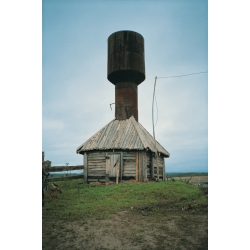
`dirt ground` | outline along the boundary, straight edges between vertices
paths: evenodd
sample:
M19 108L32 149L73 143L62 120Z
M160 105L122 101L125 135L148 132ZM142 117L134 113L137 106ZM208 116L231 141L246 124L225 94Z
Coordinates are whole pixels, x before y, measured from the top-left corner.
M178 249L182 250L189 249L193 250L198 249L203 250L208 249L208 222L207 207L204 207L204 211L197 214L192 212L192 210L170 211L164 210L164 204L158 204L158 207L146 207L130 208L130 210L124 211L114 214L108 219L101 220L89 219L88 220L68 221L49 220L43 219L43 249L47 250L51 249L55 250L76 249L87 250L118 249L125 250L154 249L158 250L163 249ZM157 211L157 215L151 211Z

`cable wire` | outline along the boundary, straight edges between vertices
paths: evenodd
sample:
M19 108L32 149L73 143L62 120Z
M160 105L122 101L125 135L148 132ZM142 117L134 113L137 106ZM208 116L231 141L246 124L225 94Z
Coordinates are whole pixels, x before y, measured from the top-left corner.
M182 75L173 76L163 77L157 77L158 79L161 78L168 78L181 77L192 75L206 73L208 73L208 71L204 72L200 72L188 74Z
M171 76L163 77L158 77L157 76L155 77L154 88L153 94L152 109L152 117L153 133L155 144L155 148L157 154L156 142L155 135L155 127L157 123L158 119L158 110L156 98L155 91L157 78L159 79L162 78L169 78L182 77L198 74L208 73L208 71L204 71L206 72L199 72L193 73L182 75ZM155 124L154 122L154 101L156 102L157 112L157 119Z

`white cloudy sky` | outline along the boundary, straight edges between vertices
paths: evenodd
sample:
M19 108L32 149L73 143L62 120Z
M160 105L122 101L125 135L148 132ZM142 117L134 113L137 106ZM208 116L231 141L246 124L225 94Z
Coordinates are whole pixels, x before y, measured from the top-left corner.
M152 101L154 81L155 76L162 77L187 74L197 72L203 72L208 70L208 10L207 1L194 0L186 1L90 1L43 0L42 19L42 120L43 124L42 141L42 148L45 153L45 160L52 160L52 165L63 165L67 162L71 165L78 165L83 163L83 157L76 154L76 148L84 142L114 118L114 114L109 105L114 102L115 94L115 88L107 79L107 40L109 35L120 30L132 30L141 34L145 41L145 56L146 80L138 86L139 121L152 135ZM166 160L167 171L208 171L208 73L178 78L157 79L156 94L158 110L158 119L156 127L156 138L170 153L170 158ZM157 112L155 108L155 117Z

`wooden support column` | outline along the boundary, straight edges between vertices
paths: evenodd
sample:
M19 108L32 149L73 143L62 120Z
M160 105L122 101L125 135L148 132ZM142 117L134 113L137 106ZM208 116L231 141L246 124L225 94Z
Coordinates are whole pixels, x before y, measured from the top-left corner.
M156 154L156 162L157 176L157 181L159 181L159 163L158 159L159 155L158 157L158 151Z
M123 152L121 152L120 157L120 183L122 180L123 166Z
M138 183L139 179L139 175L138 177L139 172L139 168L138 164L139 166L138 161L138 152L136 152L136 180Z
M120 183L119 182L119 174L120 166L120 162L118 162L116 168L116 184Z
M138 182L141 182L141 164L142 166L141 161L141 154L142 153L138 152Z
M154 160L153 151L151 154L151 178L154 178Z
M147 164L146 153L144 150L142 153L142 180L143 182L147 180Z
M88 181L88 163L87 158L87 154L85 151L84 156L84 183L86 183L87 185Z

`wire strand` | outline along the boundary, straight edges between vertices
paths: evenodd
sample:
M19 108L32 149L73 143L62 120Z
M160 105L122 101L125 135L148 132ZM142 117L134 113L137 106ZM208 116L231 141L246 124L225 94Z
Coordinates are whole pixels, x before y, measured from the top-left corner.
M157 79L164 78L169 78L182 77L198 74L208 73L208 71L204 71L206 72L198 72L182 75L171 76L163 77L157 77L156 75L155 79L153 95L152 108L152 121L153 129L154 139L155 137L155 127L157 123L158 119L158 108L157 104L155 91L156 85L156 83ZM154 102L156 103L157 113L157 118L155 123L154 121Z
M188 74L182 75L173 76L161 77L157 77L158 79L161 78L168 78L181 77L192 75L206 73L208 73L208 71L204 72L200 72Z

